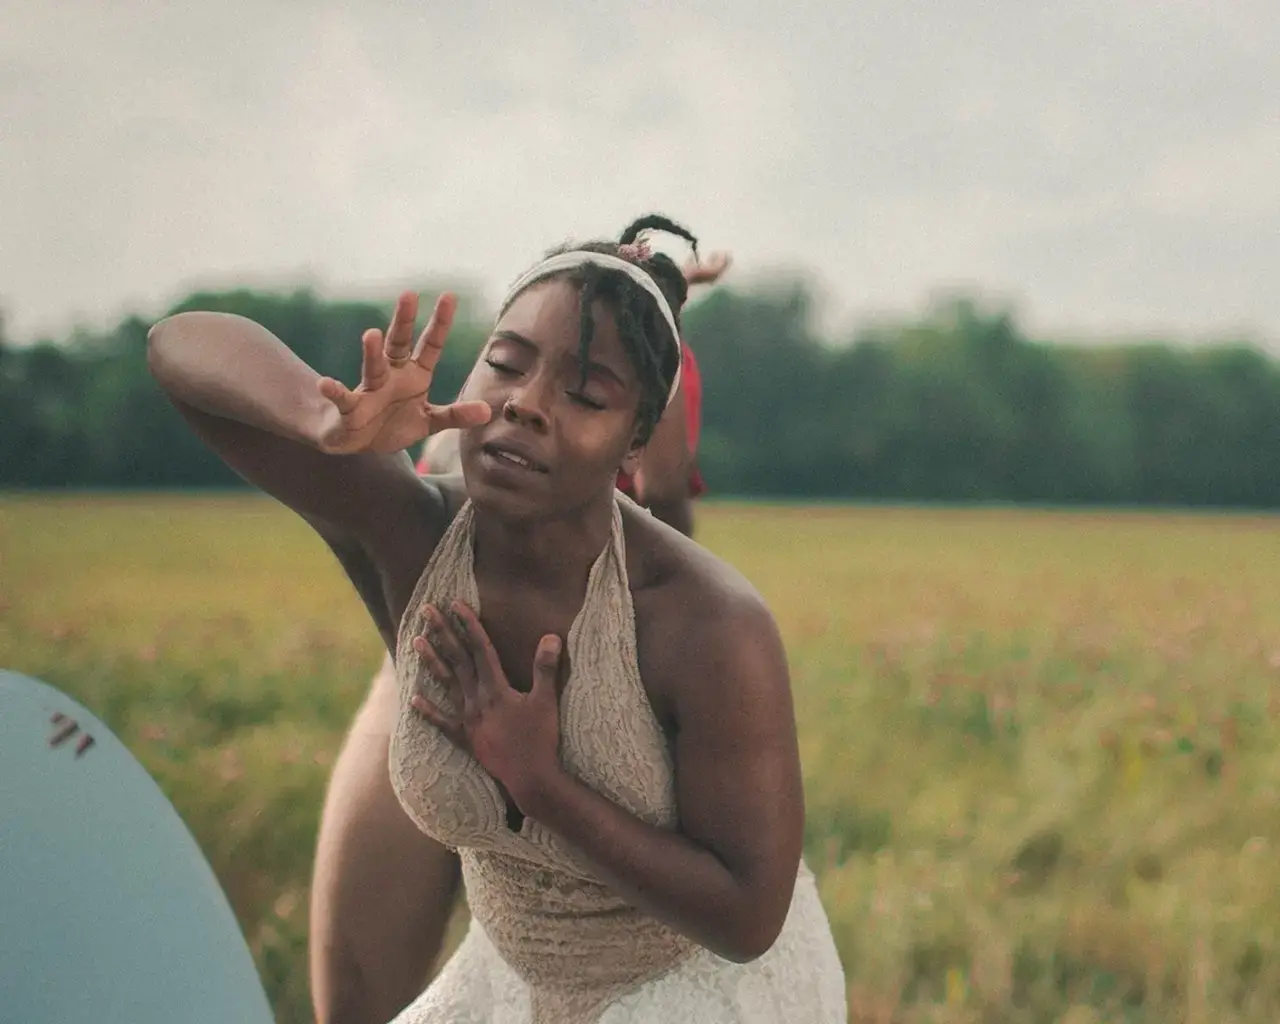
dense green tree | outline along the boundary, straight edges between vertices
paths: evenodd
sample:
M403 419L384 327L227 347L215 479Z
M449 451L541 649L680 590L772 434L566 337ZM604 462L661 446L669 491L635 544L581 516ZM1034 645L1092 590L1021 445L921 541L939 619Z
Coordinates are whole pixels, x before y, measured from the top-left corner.
M717 289L688 308L684 322L705 376L704 428L700 462L713 492L730 495L1059 503L1117 503L1280 507L1280 363L1248 344L1189 347L1149 343L1102 347L1054 345L1027 338L1012 312L963 297L940 300L915 317L866 325L845 345L830 344L815 326L815 299L803 281L784 281L764 290ZM20 346L0 332L0 487L225 487L240 483L194 439L155 386L144 365L147 319L131 315L110 330ZM318 371L353 383L358 373L360 334L385 322L389 304L324 299L308 289L282 293L247 290L195 293L170 310L213 309L244 315L267 326ZM467 296L438 371L435 397L445 401L458 391L485 335L489 311Z

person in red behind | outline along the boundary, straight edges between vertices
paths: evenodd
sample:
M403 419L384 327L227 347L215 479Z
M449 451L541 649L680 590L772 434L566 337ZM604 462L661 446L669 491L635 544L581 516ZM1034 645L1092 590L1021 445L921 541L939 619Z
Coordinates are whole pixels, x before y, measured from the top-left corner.
M460 868L456 855L427 836L407 817L392 789L388 766L389 741L397 709L394 667L388 655L374 679L335 764L322 813L311 890L309 959L313 1002L317 1024L384 1024L421 993L438 958L459 888ZM707 489L695 462L701 426L702 383L693 350L682 340L681 400L673 402L656 426L634 478L619 474L617 488L688 537L693 535L692 502ZM416 464L420 474L445 475L459 471L457 429L432 435ZM715 283L729 267L730 255L716 252L704 260L692 259L682 268L688 285ZM659 230L684 230L665 222L648 225Z

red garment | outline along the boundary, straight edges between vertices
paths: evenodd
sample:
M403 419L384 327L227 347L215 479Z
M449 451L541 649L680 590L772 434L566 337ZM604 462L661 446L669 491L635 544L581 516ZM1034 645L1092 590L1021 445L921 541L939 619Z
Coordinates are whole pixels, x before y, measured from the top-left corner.
M700 435L701 423L702 383L699 369L692 350L682 339L681 346L682 352L681 387L685 405L686 433L688 447L692 460L689 479L689 496L695 498L706 492L707 488L696 463L696 456ZM620 471L617 480L617 488L634 499L633 481L628 475ZM420 475L426 475L428 471L425 455L418 460L417 470Z
M697 466L696 457L700 437L701 423L702 385L700 372L692 350L682 339L681 388L685 405L686 439L691 459L688 485L690 498L695 498L706 492L706 485ZM626 473L618 472L617 487L629 496L634 498L633 481Z

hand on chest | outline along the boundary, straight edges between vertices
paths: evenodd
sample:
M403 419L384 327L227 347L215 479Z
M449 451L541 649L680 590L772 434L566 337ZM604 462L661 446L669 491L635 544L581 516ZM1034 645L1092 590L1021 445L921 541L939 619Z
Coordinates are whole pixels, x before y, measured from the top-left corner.
M509 585L505 587L478 587L480 602L480 620L493 645L510 686L522 693L528 693L532 687L536 652L544 637L556 636L565 647L557 689L562 694L572 668L569 638L580 609L581 598L576 607L526 588Z
M562 770L644 820L671 828L677 820L670 748L641 681L636 649L636 623L616 509L614 539L592 566L585 589L554 590L476 577L468 516L460 514L414 594L415 612L404 624L397 667L403 700L391 750L391 773L402 805L427 833L454 847L499 847L513 852L531 844L548 852L560 845L533 821L519 821L509 799L533 777ZM449 610L465 618L471 641L445 644L445 657L436 658L430 633L458 634L439 614Z

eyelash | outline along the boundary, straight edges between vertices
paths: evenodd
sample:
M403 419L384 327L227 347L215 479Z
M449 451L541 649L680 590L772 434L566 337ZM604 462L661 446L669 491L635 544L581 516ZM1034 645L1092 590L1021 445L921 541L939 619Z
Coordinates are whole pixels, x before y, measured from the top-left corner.
M599 411L603 411L604 405L589 398L580 392L572 391L567 392L573 400L586 407ZM516 375L521 372L513 367L496 361L487 357L486 362L491 368L504 375Z

